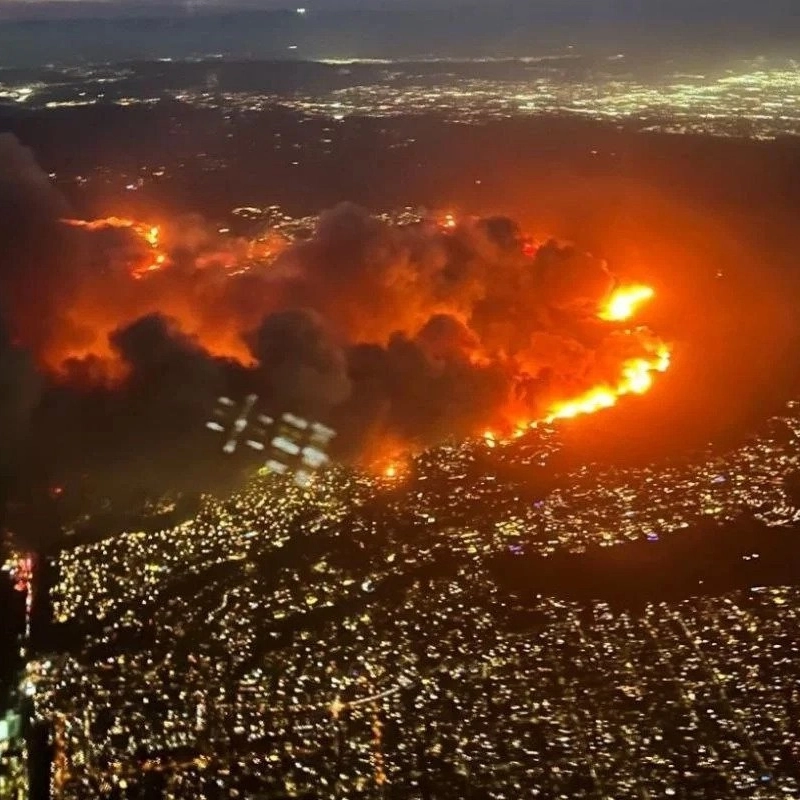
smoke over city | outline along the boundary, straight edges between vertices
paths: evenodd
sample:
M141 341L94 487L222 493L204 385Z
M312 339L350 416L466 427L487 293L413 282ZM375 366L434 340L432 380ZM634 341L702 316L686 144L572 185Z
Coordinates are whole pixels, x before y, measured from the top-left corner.
M290 243L276 238L268 247L221 234L198 217L138 222L111 217L97 221L78 221L27 150L9 135L0 138L0 292L6 336L0 339L0 385L13 387L3 398L1 424L19 434L29 420L55 462L81 465L97 460L130 464L159 452L187 455L217 394L256 391L268 408L306 414L336 427L342 456L367 462L386 457L391 448L418 448L450 436L473 436L487 429L511 433L540 418L572 416L612 405L621 394L646 392L655 374L668 366L668 349L653 333L628 321L636 302L650 298L641 288L609 305L619 283L604 261L564 242L532 242L514 221L505 217L432 219L409 225L392 225L349 203L324 212L311 238Z

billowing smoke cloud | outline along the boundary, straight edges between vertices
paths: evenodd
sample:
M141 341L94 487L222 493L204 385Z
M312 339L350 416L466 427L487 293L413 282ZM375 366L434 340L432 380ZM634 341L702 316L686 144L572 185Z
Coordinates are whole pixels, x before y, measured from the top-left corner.
M327 415L349 397L351 388L345 353L333 340L320 317L313 312L291 310L269 314L251 337L251 348L264 380L266 391L275 404L304 415L316 418Z
M59 221L69 211L29 152L10 137L0 137L0 286L12 335L33 352L49 385L36 417L38 436L47 439L50 459L72 464L101 459L103 464L187 454L217 393L258 392L273 411L290 410L329 422L341 432L337 443L347 455L372 458L389 442L421 446L448 436L471 435L487 426L512 427L540 416L551 403L616 379L622 360L651 355L658 342L647 331L626 331L597 319L597 310L616 283L604 262L567 244L529 242L515 222L503 217L464 220L455 225L390 225L347 203L325 213L311 238L290 245L275 239L268 260L247 241L223 237L195 218L174 220L157 229L124 221L69 226Z
M14 317L15 334L24 337L27 344L37 348L58 329L58 293L69 287L69 265L66 258L53 258L59 253L65 234L57 219L68 210L65 201L52 187L47 174L39 167L31 151L23 147L12 134L0 134L0 316ZM36 319L17 313L19 309L31 310L37 308Z

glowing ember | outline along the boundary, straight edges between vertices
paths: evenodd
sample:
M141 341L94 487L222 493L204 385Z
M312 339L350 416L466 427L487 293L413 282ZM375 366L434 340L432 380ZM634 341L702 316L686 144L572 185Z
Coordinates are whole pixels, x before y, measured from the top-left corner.
M617 322L627 320L634 316L640 305L648 301L654 297L655 293L651 287L638 285L627 287L621 287L614 291L606 304L600 311L598 315L600 319Z

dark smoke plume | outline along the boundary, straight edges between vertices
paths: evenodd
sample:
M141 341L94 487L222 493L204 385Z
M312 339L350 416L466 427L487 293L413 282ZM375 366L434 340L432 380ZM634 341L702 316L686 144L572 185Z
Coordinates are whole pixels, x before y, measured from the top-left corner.
M31 151L10 134L0 134L0 315L15 320L15 335L24 336L26 344L38 348L57 328L59 291L67 287L68 260L57 258L65 234L57 219L68 210L65 201L52 187L47 174L39 167ZM37 319L24 318L17 310L35 309Z
M275 404L287 409L295 409L297 413L317 418L331 414L331 410L347 399L351 389L345 353L333 340L319 316L313 312L292 310L270 314L250 338L253 355L259 365L258 370L264 377L265 388Z

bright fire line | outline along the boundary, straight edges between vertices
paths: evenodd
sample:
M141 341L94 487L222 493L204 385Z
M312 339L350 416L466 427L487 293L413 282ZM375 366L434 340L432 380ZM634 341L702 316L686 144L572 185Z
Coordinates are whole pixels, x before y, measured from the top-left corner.
M668 371L671 361L671 352L667 344L660 344L653 356L628 359L623 364L619 379L615 385L602 385L594 387L579 397L554 404L544 421L549 423L559 419L568 419L615 406L620 397L631 394L643 394L650 390L654 382L654 374ZM636 312L641 304L653 298L656 294L651 287L640 285L617 288L598 313L599 318L606 321L623 321L631 318Z
M662 345L652 359L640 358L627 360L623 366L620 379L615 386L597 386L577 398L555 404L544 421L549 423L559 419L569 419L580 415L593 413L602 409L613 407L620 397L630 394L644 394L652 387L654 380L654 373L664 373L670 366L671 354L667 345Z
M599 318L606 321L618 322L630 319L642 304L650 300L656 295L651 287L640 285L626 287L622 287L614 291L609 299L599 312Z

